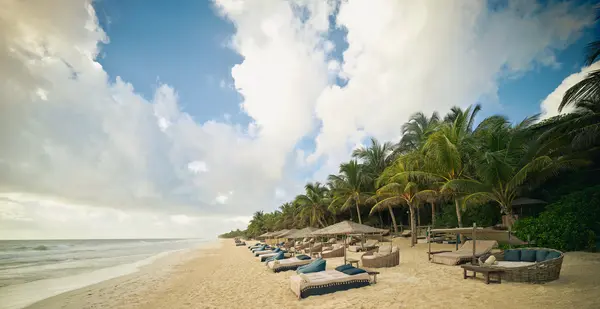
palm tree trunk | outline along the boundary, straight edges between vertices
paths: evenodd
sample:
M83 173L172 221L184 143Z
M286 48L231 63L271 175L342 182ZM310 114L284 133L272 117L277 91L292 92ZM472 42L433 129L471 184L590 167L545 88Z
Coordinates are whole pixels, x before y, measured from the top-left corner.
M409 204L410 216L411 236L411 247L414 247L417 241L417 237L416 216L414 206L413 206Z
M358 218L359 222L359 224L363 224L362 223L360 212L358 200L355 197L355 202L357 213Z
M318 222L323 228L327 226L328 225L324 224L321 218L317 217L318 221Z
M435 228L435 218L436 220L435 216L436 212L435 211L435 204L433 201L431 204L432 218L431 224L433 228L434 226Z
M462 215L460 207L459 200L457 199L455 199L456 214L457 216L458 225L461 229L463 227L462 222Z
M397 235L398 231L396 221L394 214L394 213L391 206L388 206L388 208L390 215L391 216L394 230L394 234L395 232Z

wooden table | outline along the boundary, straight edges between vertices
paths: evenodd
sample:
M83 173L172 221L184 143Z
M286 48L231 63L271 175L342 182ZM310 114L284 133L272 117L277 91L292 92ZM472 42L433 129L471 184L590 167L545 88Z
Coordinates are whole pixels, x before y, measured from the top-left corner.
M359 266L359 260L355 259L353 259L347 258L346 260L347 264L351 265L356 264L357 269Z
M467 264L461 266L463 269L463 275L464 279L470 278L475 279L478 272L483 274L486 284L492 283L496 283L501 284L501 275L503 271L498 269L481 266ZM473 275L468 277L467 271L472 271ZM491 275L494 275L496 278L496 280L490 280Z
M377 275L381 273L377 271L368 271L367 273L371 276L373 277L373 284L376 284Z

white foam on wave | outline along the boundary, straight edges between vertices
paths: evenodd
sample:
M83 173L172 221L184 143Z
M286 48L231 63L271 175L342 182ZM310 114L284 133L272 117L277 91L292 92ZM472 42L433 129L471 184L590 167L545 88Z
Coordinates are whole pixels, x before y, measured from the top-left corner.
M143 266L148 265L161 258L176 252L186 251L192 248L184 248L160 253L139 261L132 263L119 265L70 276L34 281L22 284L12 285L6 287L0 288L0 309L20 309L42 300L59 294L78 289L117 277L134 273L138 271Z

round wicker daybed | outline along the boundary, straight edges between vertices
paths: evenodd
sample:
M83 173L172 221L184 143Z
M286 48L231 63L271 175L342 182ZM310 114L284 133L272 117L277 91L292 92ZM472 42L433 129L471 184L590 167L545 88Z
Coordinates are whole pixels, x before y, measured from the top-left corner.
M553 251L552 258L533 262L513 261L509 268L501 265L489 265L484 263L489 255L485 255L479 258L479 264L483 266L501 269L504 271L501 276L505 281L535 283L543 283L552 281L559 278L564 256L563 252L557 250L546 248L524 248L523 251L527 250L542 251L547 251L547 255ZM505 261L505 251L493 253L497 261L501 262ZM527 264L523 266L518 266L518 263ZM522 249L517 249L509 251L516 251Z
M363 267L369 268L373 268L392 267L399 265L400 261L400 253L397 247L393 247L390 253L389 249L383 249L380 247L375 250L368 251L361 256L361 260Z

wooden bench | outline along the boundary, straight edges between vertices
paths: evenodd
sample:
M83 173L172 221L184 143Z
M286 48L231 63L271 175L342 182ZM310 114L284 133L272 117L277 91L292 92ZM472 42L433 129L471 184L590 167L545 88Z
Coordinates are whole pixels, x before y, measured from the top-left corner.
M471 278L475 279L478 272L483 274L486 284L492 283L496 283L501 284L501 275L503 271L498 269L481 266L467 264L461 266L463 269L463 275L464 279ZM473 275L468 277L467 271L472 271ZM496 280L490 280L491 275L494 275L496 278Z
M346 263L352 266L354 264L356 264L357 269L359 266L359 260L355 259L347 258L346 261Z
M377 271L368 271L367 273L371 276L373 277L372 283L375 284L377 283L377 275L381 273Z

